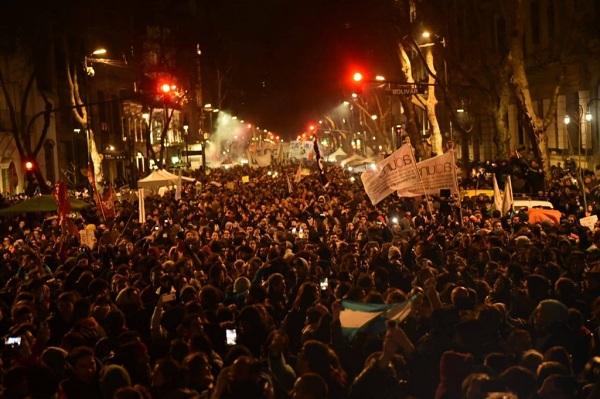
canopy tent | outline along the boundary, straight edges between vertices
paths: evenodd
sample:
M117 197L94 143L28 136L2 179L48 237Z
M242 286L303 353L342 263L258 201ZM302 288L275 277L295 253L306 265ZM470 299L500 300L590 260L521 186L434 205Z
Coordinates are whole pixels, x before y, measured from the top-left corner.
M353 155L347 158L340 161L341 166L344 166L356 161L364 159L363 157L357 154L353 154Z
M357 159L350 162L347 162L347 165L354 167L356 167L367 164L372 164L377 163L385 158L381 155L371 155L373 156L367 158L361 159Z
M347 152L346 154L341 147L335 151L327 156L326 159L327 161L332 162L337 162L339 157L340 158L347 156Z
M51 195L40 195L20 202L10 207L0 210L0 215L9 215L25 213L37 213L56 212L58 208L55 198ZM69 198L72 210L78 211L91 205L91 204L77 199Z
M138 187L143 188L156 188L164 186L168 186L177 184L179 176L171 173L165 170L154 170L150 175L142 179L138 180ZM195 181L195 179L183 176L181 177L183 182L191 182Z

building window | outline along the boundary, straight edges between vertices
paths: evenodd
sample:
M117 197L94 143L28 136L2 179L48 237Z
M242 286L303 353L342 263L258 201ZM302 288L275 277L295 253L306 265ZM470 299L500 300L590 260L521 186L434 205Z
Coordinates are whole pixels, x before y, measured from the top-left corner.
M495 35L496 47L500 54L506 54L508 51L506 40L507 36L506 35L506 22L504 17L497 17L495 23Z
M531 20L531 33L532 43L535 45L539 45L541 40L540 39L540 11L539 2L536 0L532 0L530 9L531 15L530 14Z
M53 183L56 182L55 169L54 149L55 143L51 140L47 140L44 144L44 156L46 167L46 179Z
M555 36L556 32L555 9L554 4L552 1L548 3L547 10L547 14L548 34L548 38L552 40Z

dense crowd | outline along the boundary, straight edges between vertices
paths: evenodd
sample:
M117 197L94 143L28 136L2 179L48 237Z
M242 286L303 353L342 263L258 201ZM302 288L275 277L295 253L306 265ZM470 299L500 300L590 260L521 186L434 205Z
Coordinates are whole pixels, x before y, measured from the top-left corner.
M295 182L296 164L271 170L237 167L198 174L196 183L185 184L178 200L175 189L145 198L145 221L139 222L137 198L122 194L117 202L115 219L105 221L95 207L86 208L74 219L80 230L92 231L96 241L90 248L62 231L54 214L28 214L0 217L2 244L0 251L0 324L3 398L127 399L132 398L301 398L305 399L418 398L600 398L600 224L592 231L579 223L579 217L599 214L590 195L588 210L581 207L583 195L573 178L557 177L546 191L563 216L560 224L529 222L526 210L502 217L485 195L468 198L398 198L395 194L372 207L357 176L341 168L327 167L327 185L313 173ZM340 319L344 300L374 304L402 303L413 298L411 312L402 322L389 324L385 333L358 332L351 340L344 334ZM491 184L485 177L476 179L478 188Z

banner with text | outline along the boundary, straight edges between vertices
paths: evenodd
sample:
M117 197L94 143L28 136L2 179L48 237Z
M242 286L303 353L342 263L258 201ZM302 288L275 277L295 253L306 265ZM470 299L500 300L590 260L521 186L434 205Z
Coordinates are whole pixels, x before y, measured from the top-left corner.
M441 189L450 189L452 194L458 194L458 190L456 180L456 170L453 151L451 150L442 155L425 160L416 164L420 175L421 181L417 180L409 186L398 190L398 195L402 197L409 197L420 196L425 194L430 195L439 195Z
M410 146L404 145L390 156L375 164L375 168L369 168L361 174L361 179L366 192L374 206L383 199L395 191L404 189L418 183L418 178L415 166L416 163Z
M310 159L313 152L314 146L313 141L291 141L289 149L289 158L293 160L303 160Z

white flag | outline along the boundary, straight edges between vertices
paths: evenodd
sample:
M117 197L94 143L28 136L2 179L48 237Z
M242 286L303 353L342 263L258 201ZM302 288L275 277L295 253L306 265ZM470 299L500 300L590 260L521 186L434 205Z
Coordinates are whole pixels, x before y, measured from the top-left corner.
M289 175L286 175L287 182L288 188L288 194L291 194L293 190L292 183L291 183Z
M404 145L390 156L377 163L374 168L369 168L361 174L361 179L366 192L374 206L394 191L411 186L418 181L417 171L415 166L416 164L410 145Z
M500 211L502 217L503 202L501 192L499 188L495 174L493 176L494 204L494 209Z
M294 181L295 183L299 183L301 181L302 177L302 163L300 163L297 171L295 175Z
M176 187L175 198L176 200L180 200L181 199L182 183L181 169L180 168Z
M452 194L458 194L458 189L456 181L456 169L454 159L454 152L451 150L444 154L417 163L417 168L419 172L421 181L417 180L409 186L402 189L398 190L398 195L404 197L411 197L425 195L439 195L441 189L450 189Z
M505 184L504 197L502 205L502 215L504 216L509 215L512 209L513 203L514 202L513 197L513 192L511 180L510 176L508 176L506 181Z

